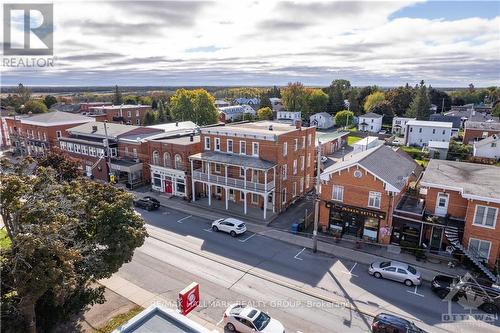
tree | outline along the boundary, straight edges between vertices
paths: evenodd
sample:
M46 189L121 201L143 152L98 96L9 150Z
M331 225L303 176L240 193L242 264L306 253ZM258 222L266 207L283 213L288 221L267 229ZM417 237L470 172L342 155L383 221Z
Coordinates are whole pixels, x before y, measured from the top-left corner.
M127 95L123 97L123 102L124 104L135 105L137 104L137 96L133 95Z
M346 110L342 110L342 111L337 112L334 119L335 119L335 125L340 127L344 127L350 125L354 123L354 113L351 111Z
M492 116L499 117L500 117L500 102L498 102L494 107L492 110Z
M350 90L346 92L346 98L349 104L348 105L349 110L353 112L356 116L360 114L362 109L362 104L361 106L358 99L359 93L359 89L355 88L351 88Z
M17 90L17 94L20 98L21 99L21 103L24 104L28 102L31 98L31 90L27 88L21 83L19 83Z
M409 107L415 93L413 89L407 85L406 87L399 87L391 89L385 93L385 98L390 104L393 111L396 116L403 116L406 111Z
M270 97L279 98L281 98L281 93L280 88L276 87L278 86L273 86L273 88L271 90Z
M158 108L158 104L157 100L153 100L152 103L152 109L155 110Z
M366 97L366 99L364 103L364 108L365 112L371 112L371 107L378 103L383 101L385 100L385 96L383 92L377 91Z
M46 95L44 99L44 103L48 109L50 109L52 105L56 104L57 103L57 99L54 96L50 95Z
M113 104L116 105L121 105L122 103L122 96L120 91L117 85L115 86L115 90L113 98Z
M346 99L345 96L347 92L351 87L350 82L342 79L333 80L329 87L325 89L329 97L329 100L327 106L327 112L331 114L335 114L335 113L344 109L345 105L344 100Z
M186 121L192 121L198 125L207 125L217 123L219 116L215 106L215 98L203 89L190 90L182 89L178 89L172 97L171 96L169 107L175 119L175 120Z
M301 82L295 82L293 83L289 82L286 88L282 89L281 93L282 97L282 101L287 110L297 112L305 112L307 107L306 96L306 90L304 86Z
M430 103L436 105L437 107L437 111L438 113L442 113L451 108L451 99L449 95L445 92L434 88L429 88L429 95ZM444 110L443 107L443 103L444 105Z
M24 104L24 108L21 109L21 113L27 114L31 112L32 114L44 113L48 112L47 106L42 102L37 101L33 100L30 100Z
M422 80L415 96L412 101L406 114L407 117L413 117L419 120L428 120L431 113L430 108L430 102L428 94L427 88Z
M149 111L145 113L143 121L144 125L146 126L155 124L157 121L157 119L159 123L159 116L158 119L155 115L155 112L149 112Z
M326 112L327 105L329 100L329 96L324 92L320 89L308 89L306 98L307 106L306 114L302 117L306 117L312 114L322 112Z
M272 109L272 105L270 100L272 92L270 91L272 90L267 90L260 95L260 108L263 108L268 107Z
M180 121L192 119L194 118L193 92L185 89L178 89L172 97L171 97L169 105L172 112L175 120L180 120Z
M70 181L77 178L82 175L82 171L79 169L80 165L77 160L67 157L57 148L53 148L46 153L37 160L37 166L47 168L51 168L56 171L56 176L59 181Z
M369 109L369 111L378 114L383 115L383 123L386 124L392 124L392 120L394 116L394 113L391 105L388 100L384 100L380 102L378 102Z
M94 182L82 177L69 181L60 181L61 177L53 169L39 166L31 173L26 166L32 162L26 159L15 166L3 159L2 168L6 172L0 173L0 211L11 246L0 250L1 265L2 311L11 315L2 319L5 331L52 331L55 320L66 320L96 302L103 302L104 288L94 286L97 280L109 277L125 263L131 260L135 248L142 245L147 235L142 218L136 214L132 206L132 195L111 185Z
M365 99L371 94L380 90L378 88L377 86L366 86L362 88L359 91L357 98L358 103L363 109L361 113L366 112L364 113L368 112L364 107Z
M257 119L260 120L272 120L273 118L273 113L272 109L268 107L263 107L265 108L259 108L261 109L257 110Z

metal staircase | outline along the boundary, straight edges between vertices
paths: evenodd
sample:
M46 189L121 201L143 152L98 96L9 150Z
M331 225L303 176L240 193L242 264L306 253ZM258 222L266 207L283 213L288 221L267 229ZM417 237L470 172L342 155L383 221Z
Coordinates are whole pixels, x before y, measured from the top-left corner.
M447 226L444 231L446 237L455 249L461 252L474 263L474 265L478 268L494 283L499 283L499 277L495 276L481 261L478 255L472 251L466 248L461 244L458 233L459 231L457 227Z

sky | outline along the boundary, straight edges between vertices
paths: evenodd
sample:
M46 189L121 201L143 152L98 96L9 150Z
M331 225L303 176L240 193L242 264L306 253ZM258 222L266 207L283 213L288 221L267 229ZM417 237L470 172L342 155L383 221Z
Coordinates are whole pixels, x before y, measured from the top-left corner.
M309 86L325 86L335 79L347 79L357 86L367 85L392 86L417 83L422 79L433 86L464 87L471 83L477 86L500 85L500 1L250 1L222 1L54 1L54 66L50 68L19 68L1 67L1 85L36 85L109 86L114 85L147 86L257 86L284 85L297 80Z

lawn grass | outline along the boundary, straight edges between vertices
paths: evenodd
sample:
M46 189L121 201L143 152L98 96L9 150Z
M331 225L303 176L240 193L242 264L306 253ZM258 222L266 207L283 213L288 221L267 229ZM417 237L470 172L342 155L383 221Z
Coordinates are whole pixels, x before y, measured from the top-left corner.
M428 160L415 159L415 162L424 167L425 168L426 168L429 162Z
M5 229L5 227L1 228L0 229L0 247L1 249L5 248L9 248L11 246L11 242L7 235L7 233Z
M362 138L354 136L348 136L347 141L349 146L350 145L351 145L355 143L356 142L360 141Z
M98 329L97 329L96 333L110 333L116 329L117 328L124 324L143 310L144 310L142 307L138 306L130 310L129 312L115 316L109 320L106 324Z

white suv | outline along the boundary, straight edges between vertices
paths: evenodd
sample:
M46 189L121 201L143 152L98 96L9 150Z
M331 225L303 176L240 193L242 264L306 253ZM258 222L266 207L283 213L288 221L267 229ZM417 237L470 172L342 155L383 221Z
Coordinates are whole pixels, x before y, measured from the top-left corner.
M226 327L230 332L253 333L259 332L264 333L285 333L284 326L277 320L272 318L265 313L254 308L244 305L237 304L229 306L227 310L225 311L223 319Z
M245 224L241 221L234 218L224 218L226 219L221 219L215 220L212 224L212 230L216 232L221 231L229 233L232 237L236 237L236 236L244 233L247 229Z

